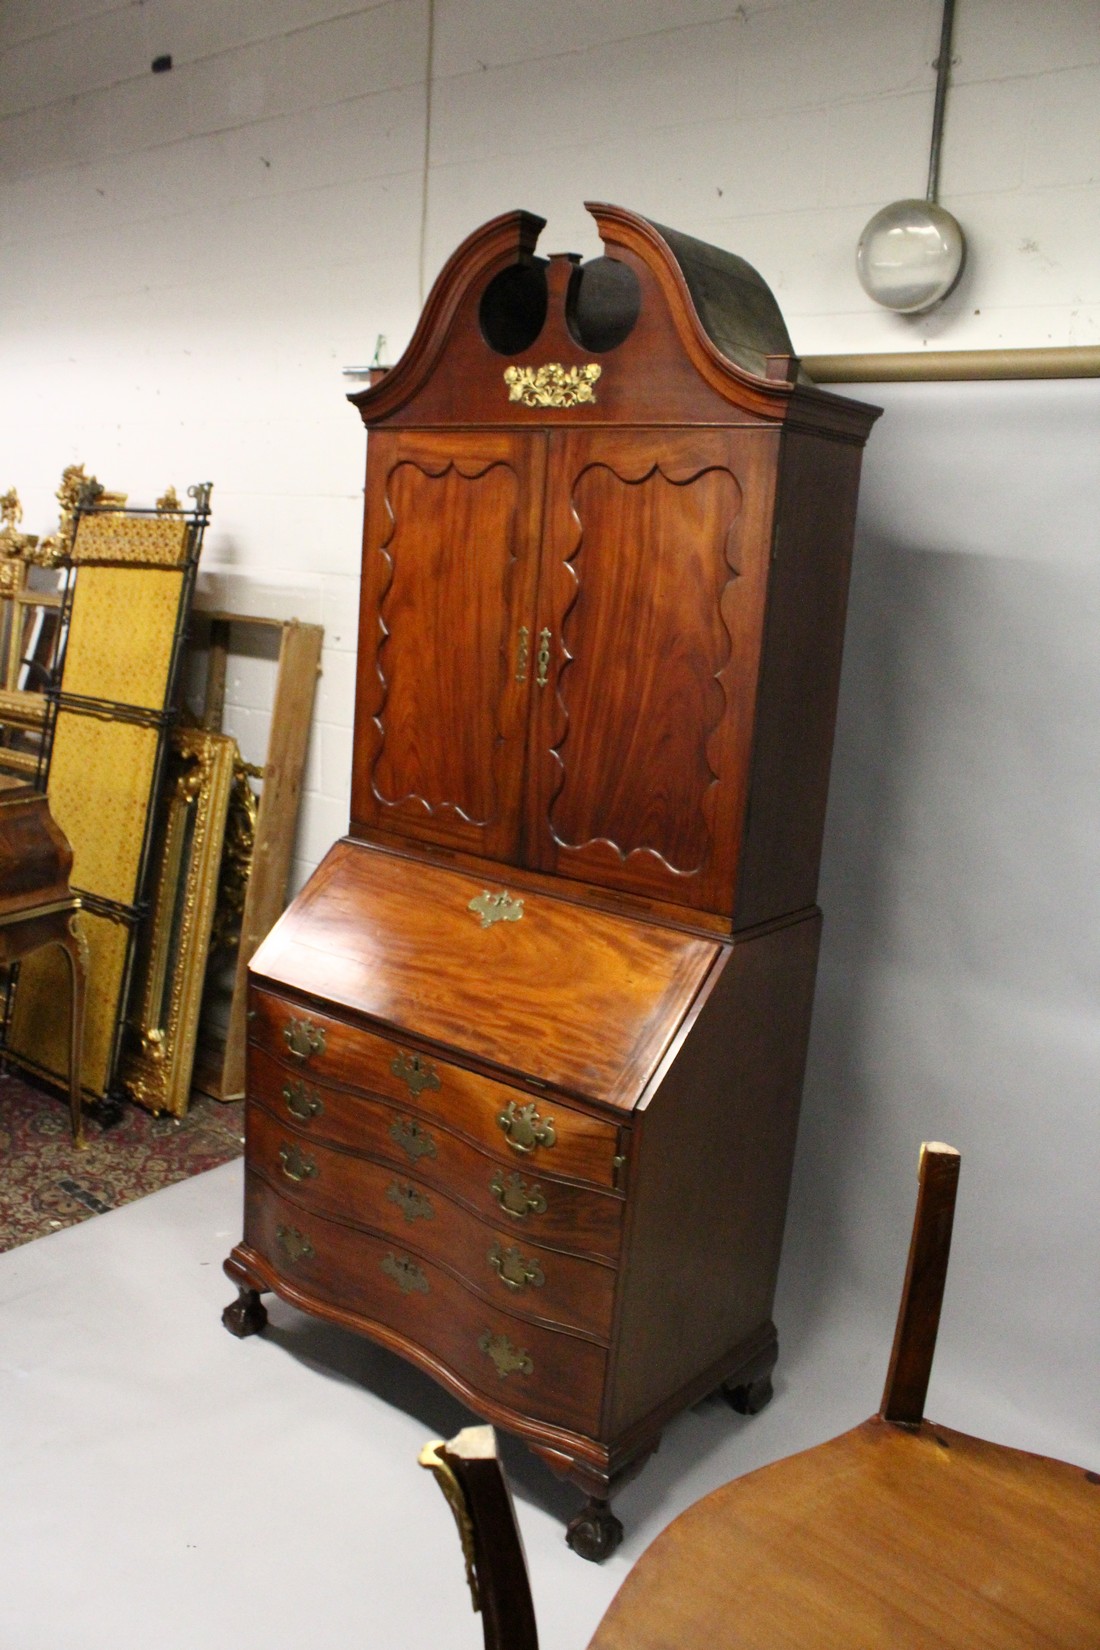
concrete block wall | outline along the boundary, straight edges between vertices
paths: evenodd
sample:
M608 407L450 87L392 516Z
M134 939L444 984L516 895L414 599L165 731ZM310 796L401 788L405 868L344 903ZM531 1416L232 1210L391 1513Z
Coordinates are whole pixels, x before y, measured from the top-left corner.
M583 198L612 199L741 253L773 284L800 352L1091 343L1100 339L1100 14L1093 0L961 0L940 196L966 227L971 257L958 291L931 317L908 320L874 309L854 280L853 247L869 214L896 197L924 192L941 0L434 0L10 0L0 12L0 486L18 486L32 531L53 526L52 493L63 465L78 460L141 503L173 484L214 480L214 514L201 585L216 604L323 622L327 637L294 876L300 881L346 824L364 442L340 369L369 360L381 332L393 361L410 335L424 287L463 235L499 210L524 205L549 218L543 249L598 250ZM271 684L270 661L244 660L230 678L231 720L252 760L261 759ZM425 144L430 45L432 128ZM168 53L172 71L152 74L152 61Z

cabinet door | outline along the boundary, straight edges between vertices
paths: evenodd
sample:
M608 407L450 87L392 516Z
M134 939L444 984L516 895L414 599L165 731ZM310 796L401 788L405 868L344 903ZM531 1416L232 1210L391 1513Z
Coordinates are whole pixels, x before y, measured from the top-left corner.
M353 828L364 825L493 857L514 858L518 848L524 742L533 653L529 633L534 605L546 444L541 434L372 432L368 465L352 807Z
M743 818L770 549L776 442L773 431L735 430L567 432L551 437L543 559L534 645L536 673L526 806L528 859L543 869L709 910L729 912Z

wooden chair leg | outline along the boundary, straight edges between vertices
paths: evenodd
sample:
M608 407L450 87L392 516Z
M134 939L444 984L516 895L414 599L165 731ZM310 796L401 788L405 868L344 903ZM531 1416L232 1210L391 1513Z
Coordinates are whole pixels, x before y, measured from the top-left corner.
M70 1010L69 1080L71 1121L74 1144L82 1150L87 1146L83 1125L81 1070L88 962L88 947L75 914L69 918L67 938L60 943L68 961L71 987Z
M880 1411L883 1420L914 1427L921 1424L934 1355L950 1250L960 1159L958 1151L947 1145L934 1141L921 1147L918 1196L907 1266L891 1358Z
M420 1452L420 1464L433 1472L454 1514L461 1538L474 1609L482 1613L485 1650L538 1650L537 1631L524 1552L508 1486L497 1456L495 1433L490 1425L465 1428L451 1442L432 1441Z

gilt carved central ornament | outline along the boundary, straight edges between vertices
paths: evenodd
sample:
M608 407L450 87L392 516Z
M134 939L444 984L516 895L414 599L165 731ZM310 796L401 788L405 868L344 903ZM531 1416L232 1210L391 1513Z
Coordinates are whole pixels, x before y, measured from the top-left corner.
M509 400L534 408L550 407L565 408L594 403L596 399L594 387L602 372L601 364L591 363L570 367L553 362L537 367L510 366L504 370L504 380L509 389Z

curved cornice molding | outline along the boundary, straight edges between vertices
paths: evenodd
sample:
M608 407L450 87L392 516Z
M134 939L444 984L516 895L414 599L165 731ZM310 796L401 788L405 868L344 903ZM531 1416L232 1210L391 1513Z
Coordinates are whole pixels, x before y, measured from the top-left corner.
M346 398L360 409L365 423L389 414L410 399L430 375L443 349L454 313L466 291L476 281L488 277L507 265L532 257L546 220L524 210L513 210L494 218L472 233L450 257L434 283L409 344L399 362L377 383Z
M766 420L862 441L877 410L819 390L802 379L779 308L764 280L742 259L608 203L586 202L609 257L618 256L642 266L664 301L668 323L684 356L715 393L738 409ZM473 233L453 254L437 277L411 340L400 361L373 385L348 396L368 426L389 418L417 396L431 378L447 346L456 313L473 287L484 287L494 274L511 264L533 259L545 220L527 211L512 211L495 218Z

